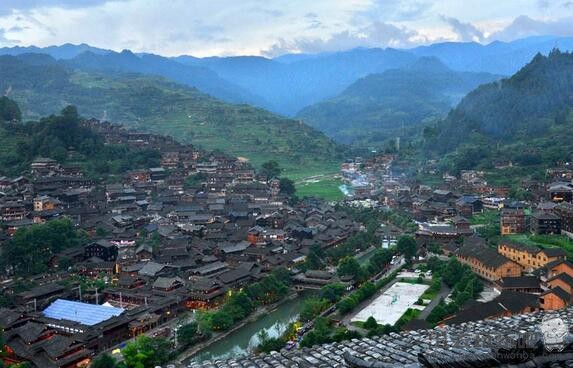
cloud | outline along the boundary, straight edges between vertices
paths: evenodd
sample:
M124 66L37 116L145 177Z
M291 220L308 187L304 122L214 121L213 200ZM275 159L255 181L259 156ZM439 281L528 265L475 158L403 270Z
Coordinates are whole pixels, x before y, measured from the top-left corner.
M90 7L100 5L110 1L122 1L120 0L0 0L0 15L12 13L14 11L23 11L36 8L49 7L72 8L79 8Z
M16 45L20 42L19 41L14 39L8 38L6 35L6 33L8 33L4 28L0 28L0 47L8 47Z
M487 40L495 40L508 41L531 36L542 35L565 36L573 36L573 17L568 17L552 20L537 20L524 15L523 15L516 18L505 28L489 36Z
M97 47L116 50L129 48L137 52L151 52L166 55L192 54L197 56L262 54L272 56L289 52L314 52L342 50L357 47L408 47L440 41L469 41L486 42L496 39L510 40L534 34L571 35L573 27L569 26L573 12L573 0L529 0L525 1L469 0L463 2L452 0L190 0L0 0L0 28L4 29L2 43L43 46L67 43L87 43ZM512 21L518 13L525 15Z
M302 53L311 53L326 52L351 49L358 47L407 47L413 45L413 38L421 36L415 31L407 28L381 22L375 22L368 26L353 31L347 30L336 33L325 39L317 38L301 38L290 41L282 39L261 53L266 56L273 57L293 52Z
M458 41L469 42L482 42L484 39L484 33L471 23L465 23L455 18L451 17L441 16L441 19L449 25L453 32L457 35Z

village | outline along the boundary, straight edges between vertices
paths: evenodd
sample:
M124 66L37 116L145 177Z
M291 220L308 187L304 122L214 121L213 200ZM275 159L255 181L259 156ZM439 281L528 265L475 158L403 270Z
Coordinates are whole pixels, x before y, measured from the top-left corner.
M333 247L361 229L361 225L327 203L319 200L289 205L287 196L281 193L278 179L258 176L249 164L227 156L207 153L163 136L131 132L112 124L91 120L83 123L105 137L106 143L157 149L161 152L161 165L128 172L115 183L102 183L84 176L79 167L64 166L52 159L39 157L31 164L29 176L14 178L0 177L2 196L0 207L4 242L25 228L65 221L90 238L85 244L61 250L45 261L46 270L27 277L7 269L2 275L2 298L5 308L0 311L0 322L9 351L8 362L29 361L40 367L64 367L86 365L95 354L113 349L143 333L173 334L172 328L163 329L183 313L195 310L207 311L216 309L229 295L247 285L263 281L274 270L281 268L289 270L304 262L311 246ZM321 288L309 280L303 277L301 283L310 282L310 288Z
M378 155L341 164L341 175L345 182L346 198L336 203L314 198L292 199L292 193L286 193L279 178L257 171L246 161L205 151L164 136L125 130L119 126L93 119L81 123L104 137L106 143L158 150L161 154L160 166L129 170L120 176L103 180L85 176L80 167L66 164L40 156L31 163L28 176L0 178L3 244L12 244L38 226L81 234L79 244L52 251L49 259L27 260L28 275L9 267L2 274L2 305L0 321L10 363L30 362L39 367L82 367L104 352L116 356L140 335L167 339L172 345L174 363L194 367L226 357L218 344L231 342L242 354L290 349L365 336L379 335L545 310L560 310L571 304L573 292L573 264L567 260L573 247L568 237L573 235L573 172L563 167L548 171L548 183L523 182L531 200L523 201L512 199L507 188L488 185L481 171L463 171L458 177L445 174L437 184L425 185L408 175L394 173L398 158L394 155ZM191 323L202 327L183 343L180 330ZM283 318L288 323L271 338L262 335ZM266 316L273 316L268 325L262 325L246 335L244 330ZM282 312L294 302L298 306L287 314Z
M567 163L546 171L546 181L522 180L521 190L527 193L528 200L512 199L509 187L488 185L485 171L463 170L458 177L446 173L439 178L437 184L427 185L405 175L392 175L392 165L399 159L393 155L380 155L366 160L359 158L343 164L342 174L349 186L354 186L353 195L346 200L354 206L382 208L411 220L416 225L415 236L419 263L431 257L455 257L460 263L468 266L482 281L486 290L475 304L450 315L442 320L440 324L451 324L533 312L541 310L559 310L571 305L573 292L573 264L569 260L573 246L573 172ZM502 170L513 165L505 163L496 168ZM356 186L356 178L362 178Z

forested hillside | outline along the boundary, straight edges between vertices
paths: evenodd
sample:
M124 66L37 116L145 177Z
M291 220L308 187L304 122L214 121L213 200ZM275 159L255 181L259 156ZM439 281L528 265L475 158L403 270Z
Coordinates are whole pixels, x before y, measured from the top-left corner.
M298 116L310 125L323 132L337 141L362 146L380 146L385 139L396 136L403 136L411 131L407 128L444 116L465 94L481 84L493 81L498 77L488 73L454 72L435 58L422 58L405 68L388 70L380 74L373 74L358 80L338 96L303 109Z
M73 163L81 166L89 176L96 177L107 174L118 174L134 168L155 166L159 165L161 155L157 150L129 148L121 145L105 145L103 137L80 124L81 119L75 107L71 106L66 107L58 114L43 118L38 121L24 123L20 122L21 114L18 105L6 97L0 97L0 175L18 175L27 170L33 159L39 157L47 157L55 159L62 163Z
M569 137L573 127L573 54L554 50L548 56L536 55L531 62L510 78L479 87L462 100L456 109L452 110L446 119L433 126L425 127L424 136L426 149L437 154L441 157L446 153L451 152L442 162L443 165L455 170L478 167L489 168L497 161L511 161L521 167L545 167L556 163L561 160L571 160L573 151L573 140Z
M297 169L304 164L307 172L335 166L338 159L342 157L336 145L322 134L299 122L274 115L266 111L245 105L232 105L212 98L196 90L161 79L135 74L116 74L112 76L101 73L76 71L64 66L47 55L27 54L16 57L0 56L0 90L20 104L24 120L36 119L59 111L68 105L76 105L81 116L103 119L141 130L171 135L177 139L210 149L217 149L233 155L247 157L257 164L274 158L287 170Z

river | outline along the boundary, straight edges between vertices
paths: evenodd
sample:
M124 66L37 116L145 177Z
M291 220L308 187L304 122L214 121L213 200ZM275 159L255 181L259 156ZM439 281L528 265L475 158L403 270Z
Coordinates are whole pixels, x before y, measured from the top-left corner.
M259 344L259 340L258 335L261 330L266 330L270 337L277 337L285 331L289 323L294 322L297 318L303 306L304 300L314 294L306 292L294 299L286 301L271 312L254 322L244 326L223 339L216 342L192 357L185 362L200 362L208 360L228 359L247 355L251 350Z

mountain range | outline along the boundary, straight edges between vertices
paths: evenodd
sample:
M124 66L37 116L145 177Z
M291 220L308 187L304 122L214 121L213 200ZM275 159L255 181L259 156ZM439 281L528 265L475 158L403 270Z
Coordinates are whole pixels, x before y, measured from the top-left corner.
M164 78L139 74L113 72L109 73L79 70L71 68L67 61L58 61L47 55L39 54L23 54L16 56L0 56L0 90L20 105L24 119L29 120L56 113L69 104L75 105L82 116L104 119L143 131L148 131L171 135L182 141L188 142L213 150L220 150L233 155L249 158L256 165L268 160L276 159L289 172L301 167L306 169L332 167L341 157L341 149L321 133L297 121L277 116L267 111L246 105L230 104L209 96L193 88L178 84Z
M168 57L124 51L120 52L93 47L85 44L39 47L0 48L0 87L4 94L16 100L22 108L24 117L30 119L57 112L67 104L75 104L83 116L104 118L140 129L175 135L179 139L252 159L256 163L275 158L292 169L308 165L333 168L344 150L314 129L304 124L302 120L341 142L375 147L396 134L411 135L423 124L427 141L439 142L441 150L464 145L450 135L458 131L463 138L486 134L491 139L500 139L518 132L526 135L543 125L538 120L526 128L513 120L506 122L495 117L499 102L496 98L481 97L484 90L494 91L506 82L487 85L471 93L439 124L431 124L433 120L442 118L468 92L477 86L517 72L538 53L547 54L556 46L565 51L573 49L573 38L540 36L509 42L494 42L487 45L475 43L442 43L405 50L372 48L360 48L338 52L286 55L271 59L257 56L199 58L191 56ZM525 114L508 118L530 121L532 116ZM293 121L280 115L297 117Z
M362 147L377 147L390 137L403 136L410 133L409 127L442 117L469 92L481 84L488 83L501 77L488 73L453 71L435 57L424 57L401 69L391 69L379 74L371 74L358 80L352 84L339 95L303 109L297 116L308 124L325 133L336 141Z
M451 69L458 71L484 72L498 75L509 76L516 72L528 62L539 52L546 54L556 47L564 51L573 50L573 37L537 36L509 42L496 41L486 45L473 42L447 42L407 49L358 48L346 51L311 54L287 54L273 59L255 56L197 58L192 56L182 56L169 58L150 54L138 54L127 51L119 52L92 47L87 44L54 46L44 48L26 47L0 48L0 55L15 55L25 53L45 53L57 59L65 60L75 68L88 70L132 72L165 77L182 84L194 87L214 97L233 103L248 103L287 116L294 116L306 107L338 95L357 80L371 74L378 74L390 69L398 69L408 66L421 57L435 57Z

